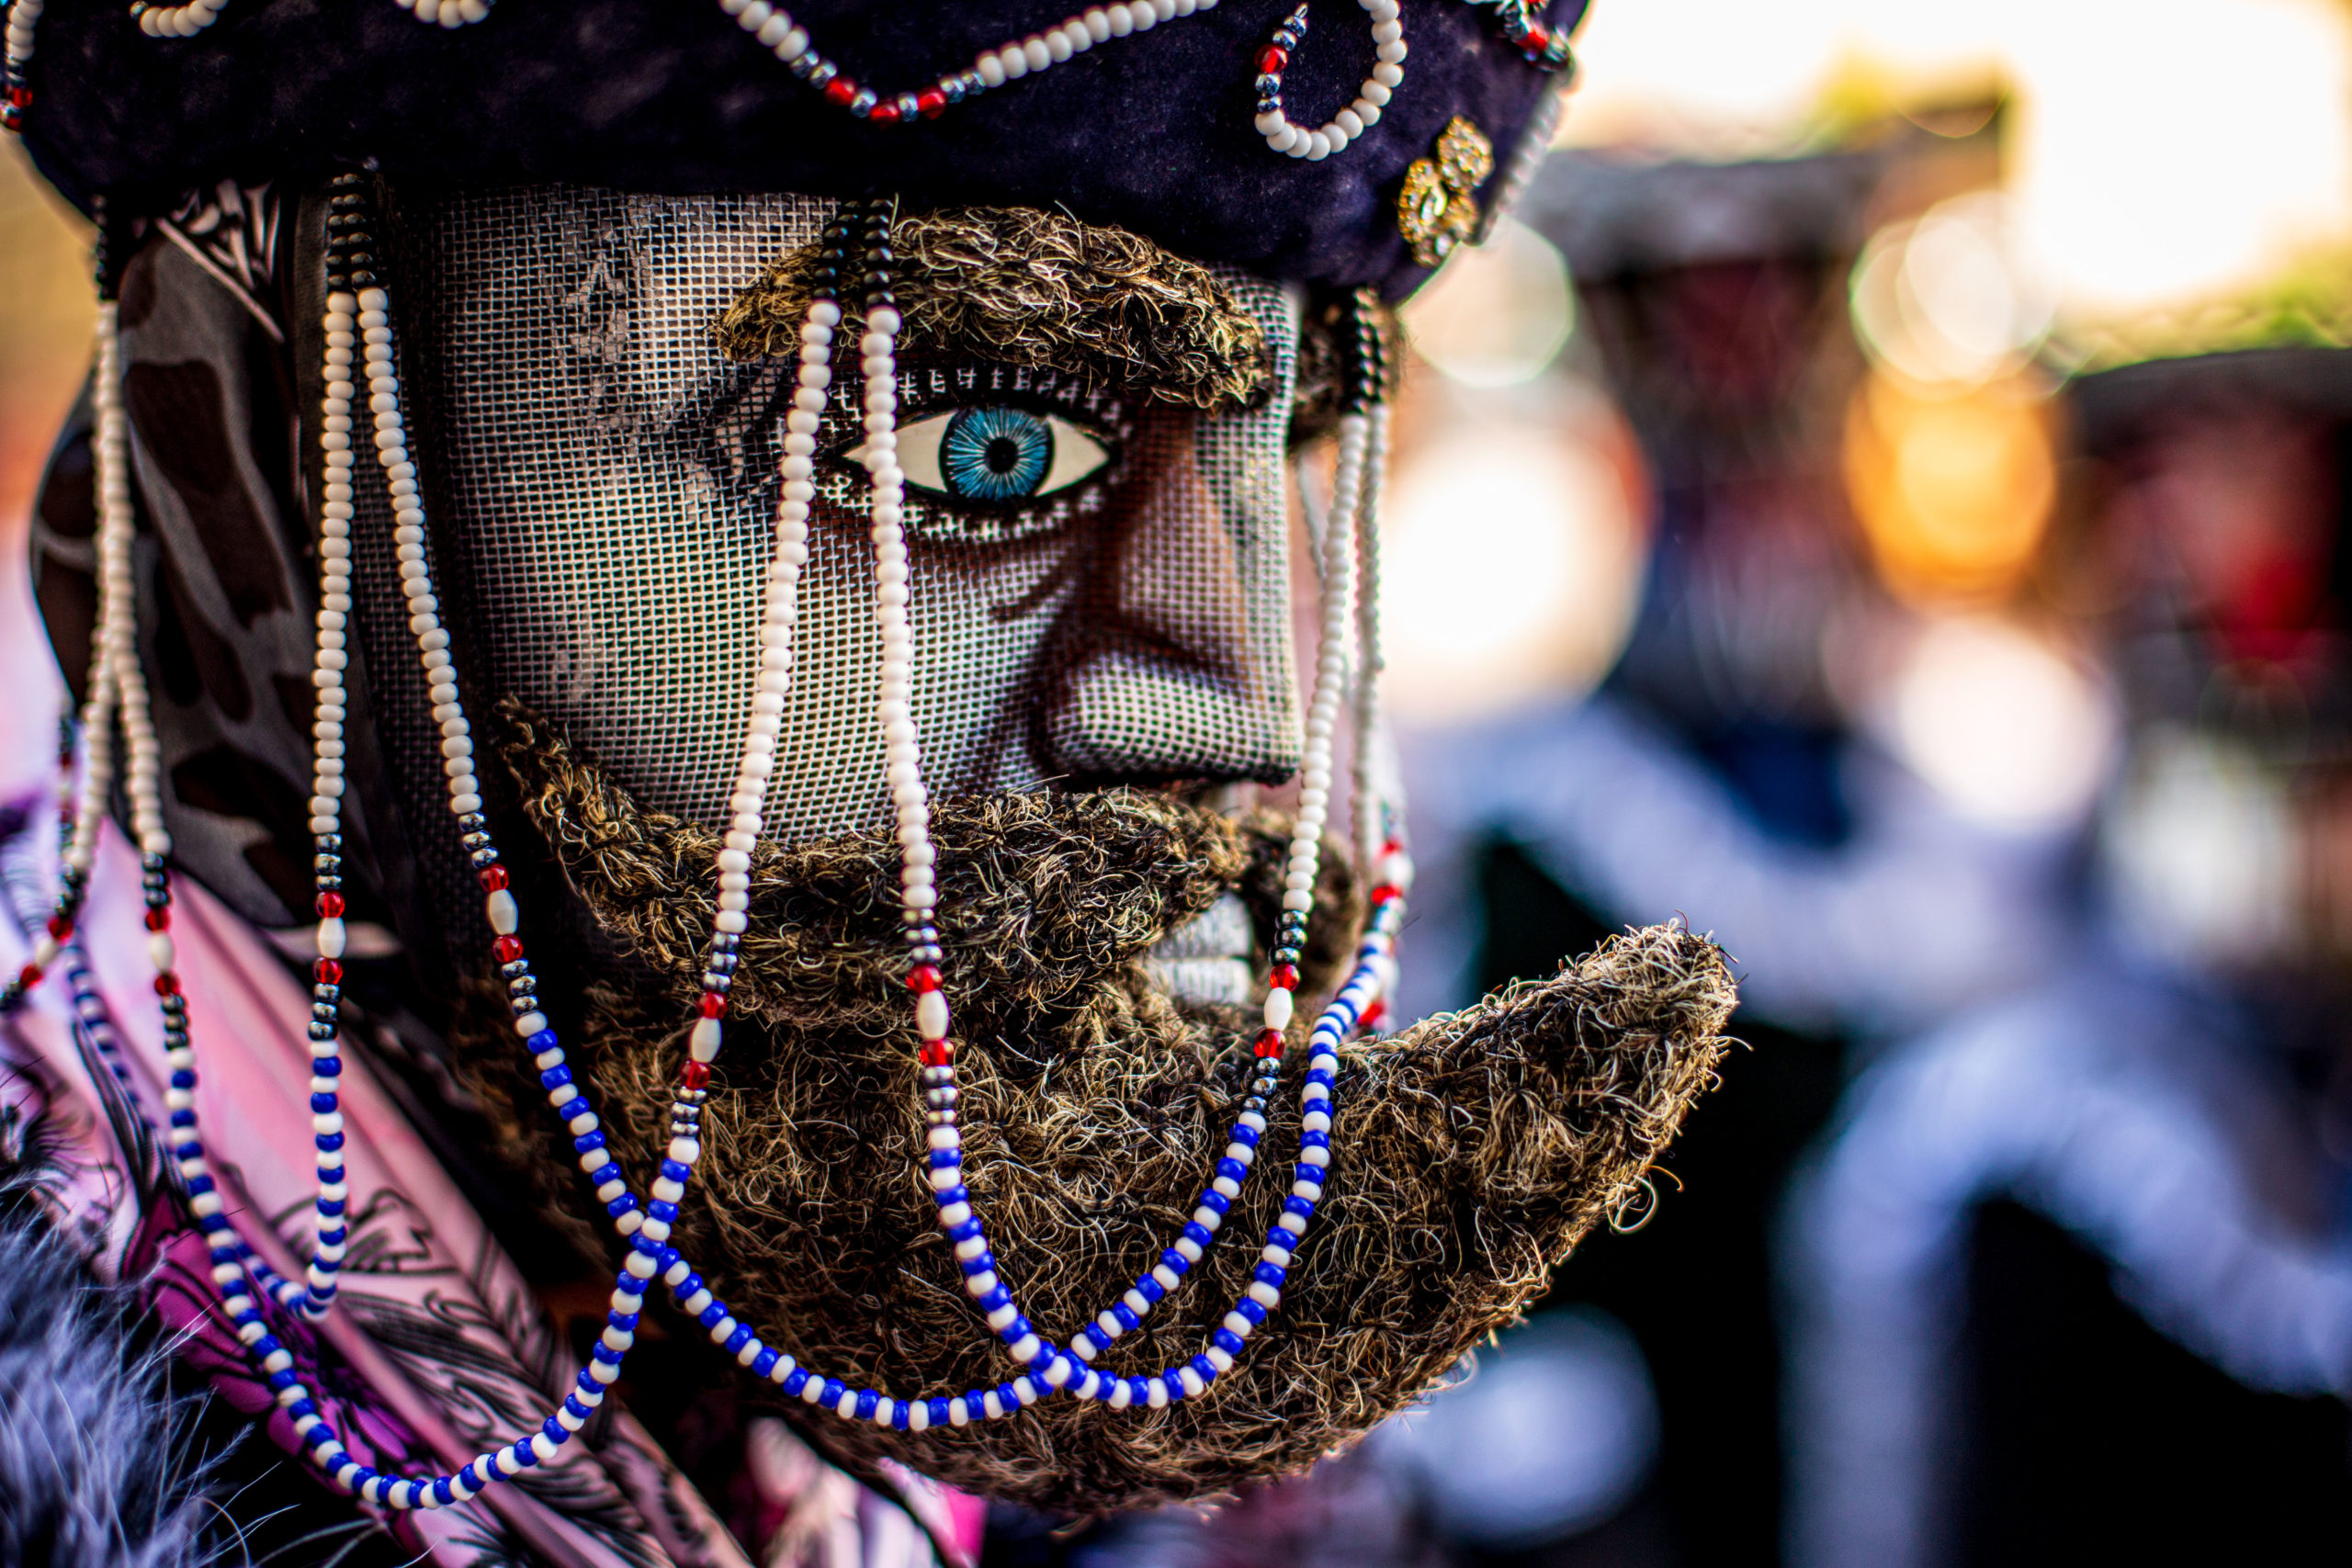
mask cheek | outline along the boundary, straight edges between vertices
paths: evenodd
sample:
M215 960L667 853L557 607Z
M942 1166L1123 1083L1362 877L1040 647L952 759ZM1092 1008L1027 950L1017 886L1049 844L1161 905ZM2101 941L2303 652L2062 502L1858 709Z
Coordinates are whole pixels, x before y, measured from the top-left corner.
M1043 732L1051 754L1040 760L1048 774L1279 780L1297 766L1290 694L1269 650L1269 632L1285 612L1286 588L1279 516L1227 526L1229 497L1217 474L1199 461L1192 415L1169 415L1167 427L1139 436L1168 455L1115 496L1081 595L1083 611L1061 643L1061 662L1040 686L1052 694ZM1272 548L1258 547L1261 534L1276 541Z

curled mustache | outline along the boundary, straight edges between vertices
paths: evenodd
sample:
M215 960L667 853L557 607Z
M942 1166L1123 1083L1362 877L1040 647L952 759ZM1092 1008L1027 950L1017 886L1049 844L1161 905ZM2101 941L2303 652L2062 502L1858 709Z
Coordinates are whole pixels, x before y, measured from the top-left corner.
M844 1422L744 1379L748 1399L775 1405L819 1445L856 1467L887 1456L965 1490L1076 1516L1201 1496L1305 1467L1430 1389L1486 1334L1512 1321L1592 1225L1623 1212L1713 1072L1735 991L1719 949L1677 926L1621 935L1557 976L1341 1052L1329 1181L1274 1314L1204 1395L1145 1413L1054 1396L1012 1419L913 1433ZM997 795L942 804L933 821L947 987L955 1005L967 1181L1004 1277L1041 1331L1060 1341L1122 1294L1187 1221L1224 1148L1250 1068L1255 1010L1178 1003L1153 986L1142 958L1160 937L1238 887L1271 932L1288 824L1270 814L1237 822L1154 793ZM704 1116L706 1154L674 1238L738 1314L820 1375L917 1398L996 1386L1015 1371L967 1299L923 1178L924 1126L897 919L895 840L883 830L815 845L762 846L723 1055ZM636 1190L662 1143L714 905L717 834L650 811L539 721L511 708L503 756L570 890L626 953L569 993L585 998L566 1036ZM1283 1199L1310 1009L1302 1008L1258 1171L1185 1285L1094 1363L1119 1375L1147 1375L1196 1354L1242 1291ZM460 1050L514 1146L582 1235L601 1219L491 993ZM1362 911L1343 867L1320 886L1301 999L1335 987Z

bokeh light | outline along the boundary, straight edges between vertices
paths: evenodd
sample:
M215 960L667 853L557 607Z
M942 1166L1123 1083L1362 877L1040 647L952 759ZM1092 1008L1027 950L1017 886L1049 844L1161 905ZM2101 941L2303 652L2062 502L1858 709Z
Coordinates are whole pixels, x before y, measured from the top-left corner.
M1962 80L2007 83L2015 111L2007 129L2007 184L2035 249L2047 258L2063 306L2083 315L2120 311L2245 283L2312 244L2352 235L2352 17L2332 0L2005 0L1962 7L1931 0L1792 0L1765 7L1723 0L1642 0L1596 6L1578 45L1590 71L1563 131L1576 144L1639 142L1726 153L1784 150L1838 74L1865 62L1874 73L1931 90Z
M1928 389L1881 370L1867 378L1847 412L1844 459L1849 498L1882 578L1901 596L1916 601L1997 598L2014 588L2031 566L2047 527L2057 490L2053 414L2039 375L2027 370L1976 387Z
M1465 386L1494 387L1526 381L1542 373L1558 355L1573 327L1573 300L1566 263L1551 243L1523 224L1506 219L1483 244L1459 249L1432 281L1408 301L1400 313L1416 349L1427 363Z
M1939 203L1917 220L1888 225L1872 236L1855 267L1851 289L1852 314L1858 335L1875 358L1918 382L1975 384L2020 368L2050 329L2056 303L2038 260L2028 254L2009 201L1998 192L1975 192Z
M2028 829L2065 823L2085 814L2111 766L2117 740L2117 719L2106 694L2064 652L2019 626L1990 617L1959 616L1928 619L1915 633L1884 695L1882 726L1905 762L1966 818L2000 828Z
M1499 418L1475 403L1449 413L1442 429L1415 446L1394 477L1384 520L1384 613L1390 700L1400 716L1427 723L1465 719L1543 696L1575 694L1592 685L1616 657L1630 624L1641 575L1642 527L1623 458L1603 442L1547 422Z

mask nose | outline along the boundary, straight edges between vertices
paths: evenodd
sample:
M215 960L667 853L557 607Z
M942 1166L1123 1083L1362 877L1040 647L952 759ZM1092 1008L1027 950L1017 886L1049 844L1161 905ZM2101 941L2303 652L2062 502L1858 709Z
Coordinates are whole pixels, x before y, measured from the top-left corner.
M1298 768L1302 750L1290 643L1288 533L1282 466L1264 455L1281 450L1281 438L1251 428L1267 411L1208 417L1163 409L1148 415L1136 446L1148 471L1130 490L1138 502L1099 529L1077 568L1081 575L1060 636L1040 666L1040 699L1033 708L1032 751L1046 775L1069 782L1283 781Z

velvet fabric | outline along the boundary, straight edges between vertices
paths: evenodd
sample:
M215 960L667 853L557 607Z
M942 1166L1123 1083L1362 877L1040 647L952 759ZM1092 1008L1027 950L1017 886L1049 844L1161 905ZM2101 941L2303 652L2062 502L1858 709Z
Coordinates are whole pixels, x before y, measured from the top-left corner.
M1507 155L1550 81L1503 38L1490 6L1460 0L1405 0L1406 76L1383 120L1337 157L1313 164L1273 152L1254 129L1256 56L1296 0L1235 0L1095 49L911 125L862 122L796 77L711 0L501 0L484 23L451 29L424 25L388 0L234 0L209 28L188 39L145 37L121 0L50 0L38 26L24 136L40 169L77 204L106 193L120 210L153 211L214 180L308 179L370 164L390 179L458 185L567 182L665 194L791 191L838 197L898 196L910 204L1059 206L1083 220L1136 230L1180 254L1290 281L1406 293L1424 276L1397 230L1396 202L1405 172L1455 114L1469 118ZM1083 10L1077 0L800 0L790 10L845 75L888 95L921 90L974 58ZM1368 17L1351 0L1314 0L1310 30L1284 74L1285 110L1295 123L1318 126L1351 100L1374 61ZM1554 0L1550 26L1573 26L1585 0Z

